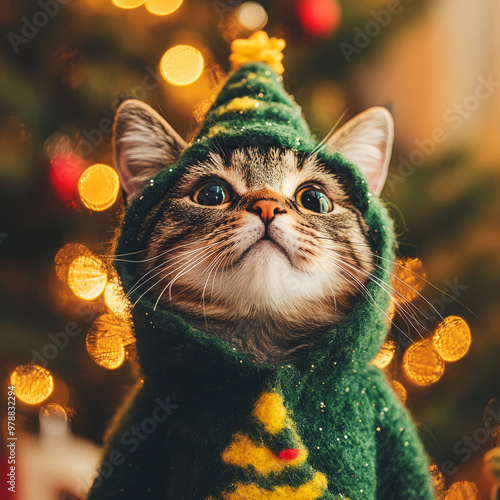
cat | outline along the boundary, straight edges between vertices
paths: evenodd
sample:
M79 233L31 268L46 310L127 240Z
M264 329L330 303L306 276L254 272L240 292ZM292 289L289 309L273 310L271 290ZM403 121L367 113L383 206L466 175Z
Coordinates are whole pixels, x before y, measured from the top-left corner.
M221 147L211 153L207 160L191 167L176 182L171 191L146 218L141 231L143 251L140 256L134 289L160 305L182 314L194 326L222 338L256 362L273 362L293 359L308 350L326 331L349 315L371 277L375 264L367 233L367 226L353 202L356 193L348 178L339 173L333 174L314 153L308 155L292 150L264 146L248 145L229 151ZM121 107L115 121L115 150L117 167L128 203L135 198L157 173L175 162L188 145L159 114L140 101L128 100ZM380 194L387 175L393 139L393 119L385 108L373 107L356 116L328 138L323 147L331 152L338 152L358 166L368 179L375 194Z
M188 145L158 113L136 99L123 102L117 111L114 127L115 163L128 201L115 248L114 266L133 307L131 314L142 380L110 428L99 473L87 498L91 499L217 500L293 498L313 500L434 498L428 460L412 420L395 395L384 373L371 363L388 335L391 275L396 246L393 223L379 196L387 176L393 140L393 122L389 111L375 106L360 114L318 143L313 137L298 105L285 91L280 77L266 61L249 61L232 73L210 108L194 140ZM148 435L131 448L130 433L139 430Z

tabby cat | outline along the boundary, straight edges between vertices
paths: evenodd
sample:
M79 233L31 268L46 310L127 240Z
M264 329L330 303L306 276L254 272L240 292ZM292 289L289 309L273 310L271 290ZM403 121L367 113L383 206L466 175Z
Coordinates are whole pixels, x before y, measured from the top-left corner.
M353 202L356 194L346 178L327 169L315 153L306 155L294 150L269 147L263 145L247 145L228 151L221 147L211 153L208 159L186 170L169 193L148 216L141 230L142 248L135 283L132 289L187 318L192 325L222 338L257 362L285 360L299 356L329 329L347 317L367 285L375 265L367 234L367 226ZM115 150L118 170L128 201L139 195L143 188L157 173L175 162L188 145L162 117L142 102L130 99L120 107L115 123ZM373 107L360 114L332 134L317 147L339 153L358 166L365 175L374 193L379 195L386 179L393 139L393 124L391 114L385 108Z

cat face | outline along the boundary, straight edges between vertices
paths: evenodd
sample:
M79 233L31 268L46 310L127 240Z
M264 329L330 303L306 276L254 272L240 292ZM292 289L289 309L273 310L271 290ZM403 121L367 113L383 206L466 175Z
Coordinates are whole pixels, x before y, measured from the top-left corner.
M298 353L349 313L367 282L374 265L365 223L351 200L352 190L347 178L332 173L314 156L305 156L291 150L251 147L228 151L215 151L203 162L189 167L147 219L143 228L144 251L138 267L136 289L160 306L167 306L183 314L196 326L225 339L258 361L281 360ZM116 150L119 170L126 190L132 198L156 171L172 163L185 144L158 115L141 104L126 101L118 113L116 125ZM362 129L366 143L353 148L353 137L343 128L337 132L335 140L370 159L372 185L381 185L386 159L386 154L390 137L365 131L366 123L356 125L358 135ZM370 151L370 136L378 141Z

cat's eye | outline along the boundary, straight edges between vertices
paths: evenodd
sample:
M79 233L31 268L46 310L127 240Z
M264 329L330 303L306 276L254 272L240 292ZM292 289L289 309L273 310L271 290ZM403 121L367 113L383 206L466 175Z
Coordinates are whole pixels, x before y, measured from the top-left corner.
M323 214L330 212L333 208L333 204L323 191L316 186L307 185L299 190L296 195L296 200L299 205L305 209L312 212Z
M199 205L210 206L222 205L229 200L229 194L228 190L221 182L212 180L213 181L208 181L201 185L194 193L192 197L193 201Z

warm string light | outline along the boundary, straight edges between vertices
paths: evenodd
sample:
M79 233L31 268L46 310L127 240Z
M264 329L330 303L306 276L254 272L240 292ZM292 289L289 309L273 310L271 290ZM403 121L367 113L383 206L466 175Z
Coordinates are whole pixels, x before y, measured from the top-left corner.
M409 301L416 299L423 290L425 286L425 281L426 276L422 262L417 258L412 258L410 259L399 259L393 273L395 277L393 281L393 287L395 291L394 298L397 302L405 303L405 299Z
M173 85L180 86L188 85L194 83L202 74L204 66L204 60L200 51L194 47L187 45L177 45L166 51L160 62L160 72L166 81Z
M125 294L118 278L114 278L106 284L104 292L104 300L106 305L110 311L120 318L125 320L129 319L131 307L131 304L128 300Z
M444 496L444 500L478 500L480 497L479 492L477 487L474 483L467 481L459 481L461 482L454 483L447 491Z
M442 473L436 464L432 464L429 469L430 474L433 482L434 490L437 496L441 496L444 490L444 486L445 482L444 477Z
M98 258L92 255L85 254L78 257L73 260L69 267L68 274L68 283L71 289L76 296L84 300L94 300L104 291L107 281L107 274L105 270L104 265Z
M436 382L440 379L444 372L445 362L454 362L466 355L471 343L471 335L469 327L464 319L457 316L449 316L439 324L430 338L418 342L408 348L403 358L403 370L408 379L417 385L426 386ZM422 263L418 258L400 259L394 271L395 278L392 283L395 290L394 301L402 305L407 301L415 300L423 290L426 276Z
M463 318L456 316L447 316L437 327L433 336L434 346L443 359L448 362L454 362L462 358L468 352L472 340L469 326Z
M123 9L131 9L136 8L144 4L146 0L112 0L112 3L116 6Z
M81 176L78 185L78 189L80 197L84 205L88 208L95 211L102 211L111 207L118 197L120 186L119 178L115 170L108 165L100 164L96 164L87 168Z
M387 367L391 362L394 356L396 348L394 341L386 341L383 345L379 352L371 362L374 365L381 369Z
M418 385L426 386L436 382L440 379L444 372L445 362L453 362L462 358L467 352L471 343L471 335L470 330L465 320L457 316L449 316L440 323L432 336L424 340L417 342L407 349L403 358L403 368L408 379Z
M178 10L184 0L112 0L112 3L116 6L123 9L134 9L144 4L147 10L151 13L155 15L163 16L171 14Z
M250 1L242 4L236 11L236 17L239 24L244 28L250 31L257 31L262 29L267 25L268 17L266 10L258 2Z
M55 268L56 274L60 280L66 283L68 279L68 273L71 263L78 257L85 255L91 255L90 249L81 244L69 243L60 249L56 255L54 260L55 264Z
M17 367L11 375L10 380L11 385L15 387L15 391L17 398L26 403L32 405L39 404L48 398L54 389L54 381L52 376L49 371L42 367L37 365L22 365Z
M134 356L133 347L135 343L130 317L131 306L116 275L108 278L107 266L86 247L79 244L67 244L59 251L55 258L56 272L60 279L68 282L70 288L77 297L83 300L95 300L102 294L107 309L109 313L101 315L93 324L88 333L86 341L87 350L91 358L99 365L108 369L115 369L122 365L126 357Z
M500 486L500 476L499 472L500 458L500 448L497 444L497 446L489 450L483 457L484 469L488 477L492 482L498 486Z
M265 9L260 3L254 1L242 2L241 4L230 11L225 9L218 26L221 36L229 43L237 39L243 39L248 38L251 34L264 29L268 21L268 15Z
M129 325L124 321L110 314L104 314L95 320L90 329L87 335L86 342L87 351L94 362L103 367L110 370L115 369L121 366L125 360L126 355L125 346L125 341L131 336Z
M171 14L178 10L184 0L146 0L146 8L149 12L153 14L162 16Z
M403 369L405 374L410 381L421 386L426 386L434 383L438 381L444 373L445 363L443 359L435 349L432 338L428 338L415 343L406 350L403 359Z

